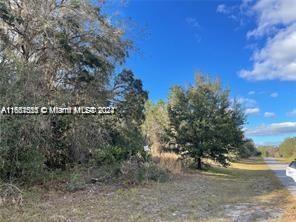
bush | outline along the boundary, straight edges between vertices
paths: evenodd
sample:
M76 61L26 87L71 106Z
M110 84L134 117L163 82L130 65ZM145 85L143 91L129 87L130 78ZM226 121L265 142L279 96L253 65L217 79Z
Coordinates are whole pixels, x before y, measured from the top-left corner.
M137 176L138 181L140 182L152 180L153 181L160 182L164 182L168 180L168 172L160 168L155 164L151 162L146 162L143 167L139 169Z
M36 128L34 126L36 122L33 116L23 117L15 117L11 118L8 116L3 116L1 122L1 130L0 153L1 153L0 160L1 163L0 168L0 177L3 181L7 182L11 182L13 180L18 179L23 182L31 183L41 178L44 172L45 168L44 162L46 158L40 148L44 142L40 138Z
M94 154L93 159L96 165L99 166L113 164L117 162L119 162L128 158L129 155L128 150L117 146L107 146L101 149L97 149Z
M160 168L154 163L152 161L146 162L142 162L134 158L131 159L122 163L121 168L121 174L126 184L139 184L144 183L150 181L163 182L167 181L169 177L167 171Z
M65 189L70 192L74 192L79 190L83 190L86 186L86 184L85 180L83 180L79 174L72 174L70 177L70 181L66 184Z

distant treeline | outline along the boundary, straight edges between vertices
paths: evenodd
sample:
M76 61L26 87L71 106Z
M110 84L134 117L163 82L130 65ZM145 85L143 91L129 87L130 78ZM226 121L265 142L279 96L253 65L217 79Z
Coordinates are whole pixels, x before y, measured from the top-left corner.
M261 153L263 157L281 157L289 159L293 159L296 158L296 137L291 137L293 138L288 138L283 141L279 146L260 146L257 148Z

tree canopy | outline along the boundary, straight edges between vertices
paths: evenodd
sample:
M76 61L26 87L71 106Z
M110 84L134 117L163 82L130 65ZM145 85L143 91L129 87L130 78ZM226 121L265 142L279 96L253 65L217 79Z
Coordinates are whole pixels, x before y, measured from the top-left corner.
M280 145L279 148L279 153L282 157L289 158L296 158L296 137L291 137L293 138L288 138L283 141Z
M110 22L107 15L102 13L103 1L57 0L39 1L0 0L0 84L1 106L112 106L117 107L116 115L108 116L93 115L89 116L78 115L72 116L53 115L45 116L2 116L1 121L1 156L0 177L6 179L16 177L30 178L30 174L39 168L41 173L45 168L64 168L69 164L87 161L90 155L94 155L100 150L116 147L125 158L143 150L144 140L141 133L141 125L144 120L144 105L149 95L143 88L142 81L136 78L132 70L122 69L115 69L124 62L132 45L130 41L123 38L124 30Z
M238 104L231 105L229 95L229 91L222 89L220 82L218 80L214 81L201 75L197 74L195 84L185 89L177 85L171 89L168 106L168 114L170 122L169 128L171 137L180 147L180 154L192 157L197 163L197 168L201 168L201 162L202 158L208 158L218 162L227 167L232 152L236 152L239 146L241 146L244 137L242 129L244 122L244 115Z

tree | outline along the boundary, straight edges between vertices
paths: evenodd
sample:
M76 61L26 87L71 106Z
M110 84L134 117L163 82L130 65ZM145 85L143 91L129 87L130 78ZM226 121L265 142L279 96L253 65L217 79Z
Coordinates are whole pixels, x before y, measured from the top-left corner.
M108 124L111 130L110 136L112 140L112 145L124 147L125 152L130 156L142 151L144 146L144 139L141 130L141 126L145 119L144 107L146 102L148 98L148 92L143 89L142 81L140 79L136 79L132 71L130 70L124 70L115 77L114 84L110 92L112 95L110 102L110 104L116 107L116 115L112 116L108 118Z
M114 73L116 66L124 63L131 45L130 41L123 38L124 32L109 21L107 15L102 13L104 1L58 0L37 1L33 0L0 0L0 38L1 106L106 106L113 105L119 107L117 115L109 116L85 116L81 115L67 116L26 116L24 118L5 116L1 119L1 152L6 154L0 157L6 158L4 167L0 169L1 175L15 175L24 168L19 163L23 162L29 165L30 159L20 153L28 154L29 146L33 154L38 153L40 168L44 167L44 161L48 168L64 168L66 164L80 162L89 151L116 144L127 144L127 148L138 146L129 142L132 136L141 138L140 125L143 121L144 104L147 98L147 92L143 90L142 82L134 77L133 72L125 70L118 74ZM16 153L11 159L9 153Z
M263 158L264 157L280 157L281 155L279 153L279 147L270 145L271 146L266 146L267 145L263 146L258 146L257 149Z
M148 98L148 92L143 89L143 85L141 80L135 78L133 72L129 70L124 69L121 73L118 74L115 78L114 86L111 91L113 94L111 104L117 107L117 113L128 122L132 123L138 127L142 124L145 118L144 107L146 102Z
M202 169L202 158L208 158L218 162L227 167L230 157L230 153L236 151L243 141L243 134L242 127L244 123L244 116L237 102L231 107L229 96L229 91L222 89L219 80L213 81L207 78L197 74L195 85L191 86L186 90L178 86L173 87L170 92L168 108L168 114L170 122L170 134L172 138L180 147L179 152L183 155L192 157L197 164L198 169Z
M279 148L279 154L284 157L287 158L295 158L296 156L296 137L291 137L293 138L288 138L283 141L280 145Z
M258 154L258 152L252 139L246 139L242 142L244 143L239 147L238 152L238 157L243 158L248 158L252 156L254 156Z
M143 133L146 138L148 143L151 148L152 154L156 154L156 155L160 153L162 148L164 148L169 140L168 133L167 133L169 122L167 108L167 104L163 101L161 100L154 104L150 101L148 101L145 105L145 121L142 126Z
M101 104L106 102L107 92L107 87L116 64L122 64L127 56L127 51L131 45L130 42L122 39L123 31L116 27L107 21L107 17L101 13L102 3L95 5L91 1L69 0L55 1L57 0L42 1L26 0L28 1L10 0L0 0L0 47L1 51L0 56L0 60L4 65L19 63L23 65L30 64L36 71L40 73L40 80L43 80L44 96L50 97L53 103L58 101L59 93L56 99L53 92L67 92L70 97L66 102L79 103L97 103ZM87 96L78 96L82 94Z

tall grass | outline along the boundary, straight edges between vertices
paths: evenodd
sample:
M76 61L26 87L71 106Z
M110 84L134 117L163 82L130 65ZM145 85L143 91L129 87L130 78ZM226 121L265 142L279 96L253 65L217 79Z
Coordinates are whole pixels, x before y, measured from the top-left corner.
M169 171L174 174L178 174L182 172L182 162L179 155L169 152L161 152L161 149L159 145L157 144L151 147L151 154L154 161L159 164L160 167Z

